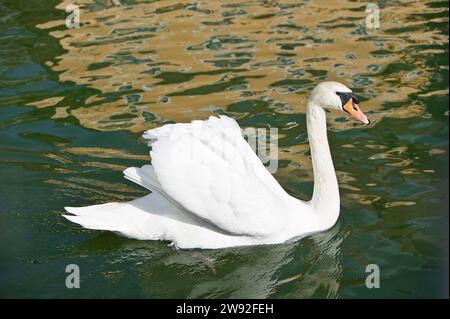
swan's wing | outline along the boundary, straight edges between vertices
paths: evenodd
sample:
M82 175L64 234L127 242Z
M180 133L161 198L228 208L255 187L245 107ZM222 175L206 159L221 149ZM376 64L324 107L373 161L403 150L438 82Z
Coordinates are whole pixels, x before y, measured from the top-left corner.
M147 131L143 136L150 140L152 163L156 175L161 186L166 193L191 213L230 233L242 235L265 236L281 231L288 221L285 217L288 212L286 205L288 195L268 171L243 137L237 123L231 118L221 116L220 118L212 117L205 121L194 121L190 123L172 124Z

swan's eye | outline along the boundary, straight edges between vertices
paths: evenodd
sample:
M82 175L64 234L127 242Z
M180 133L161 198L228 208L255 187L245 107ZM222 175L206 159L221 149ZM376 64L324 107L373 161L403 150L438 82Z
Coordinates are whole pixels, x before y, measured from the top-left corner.
M353 101L357 104L359 103L359 99L354 95L352 94L351 96Z

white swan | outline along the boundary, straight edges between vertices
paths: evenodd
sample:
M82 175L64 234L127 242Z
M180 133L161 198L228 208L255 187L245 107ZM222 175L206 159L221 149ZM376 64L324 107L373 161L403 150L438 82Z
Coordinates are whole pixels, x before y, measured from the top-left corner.
M308 100L306 120L314 172L314 191L311 201L304 202L287 194L265 167L242 136L238 124L227 116L211 117L207 120L165 125L145 132L144 136L151 146L152 165L146 165L140 168L130 167L123 172L126 178L152 191L149 195L127 203L110 203L85 207L65 207L71 215L62 215L85 228L114 231L128 237L144 240L170 240L176 247L211 249L237 246L281 243L291 239L326 230L334 225L339 215L340 202L338 185L328 144L325 109L336 109L347 112L366 125L370 121L359 109L356 98L346 86L336 82L322 82L314 88Z

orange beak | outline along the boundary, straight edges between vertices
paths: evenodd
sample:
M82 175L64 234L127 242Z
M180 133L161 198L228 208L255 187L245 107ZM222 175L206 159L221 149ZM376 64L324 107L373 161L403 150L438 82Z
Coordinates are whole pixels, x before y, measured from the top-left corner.
M359 104L354 103L352 98L350 98L347 103L343 106L343 109L347 112L353 117L359 121L367 125L370 124L370 120L368 118L360 109L358 105Z

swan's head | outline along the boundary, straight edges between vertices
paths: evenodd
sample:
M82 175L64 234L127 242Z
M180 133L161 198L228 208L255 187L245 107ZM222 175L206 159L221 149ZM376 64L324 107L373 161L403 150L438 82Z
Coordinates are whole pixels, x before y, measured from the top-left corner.
M348 87L340 83L332 81L326 81L318 84L311 93L310 100L324 109L335 109L346 112L356 119L365 124L370 124L370 121L364 113L360 109L358 105L358 99Z

